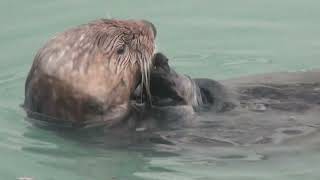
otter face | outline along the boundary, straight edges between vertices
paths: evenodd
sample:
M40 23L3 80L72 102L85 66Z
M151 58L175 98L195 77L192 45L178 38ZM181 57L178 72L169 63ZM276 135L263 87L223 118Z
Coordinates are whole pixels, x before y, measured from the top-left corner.
M96 46L100 49L103 54L117 66L117 73L119 69L121 71L126 68L129 64L132 65L138 64L140 66L150 66L152 54L154 53L155 45L154 41L156 32L154 26L150 23L146 21L136 21L128 20L130 21L110 20L103 20L103 24L99 23L93 25L93 28L96 29L95 35L96 33L95 42ZM139 70L144 71L144 67Z
M25 107L30 112L36 112L60 119L69 120L77 122L90 120L95 121L113 121L110 119L118 119L129 112L129 104L130 98L136 87L139 82L144 86L150 96L149 85L151 60L155 50L155 40L156 32L155 28L151 23L146 21L126 20L98 20L87 24L71 29L59 34L44 45L37 54L26 81L25 92Z
M125 21L105 20L104 29L101 29L101 31L97 32L96 42L101 51L112 61L116 67L116 72L121 72L129 66L133 66L138 65L141 76L141 83L146 87L147 93L150 97L149 85L150 75L150 69L152 64L151 59L154 53L155 48L155 44L154 42L156 34L156 30L155 26L151 23L145 20L139 21Z

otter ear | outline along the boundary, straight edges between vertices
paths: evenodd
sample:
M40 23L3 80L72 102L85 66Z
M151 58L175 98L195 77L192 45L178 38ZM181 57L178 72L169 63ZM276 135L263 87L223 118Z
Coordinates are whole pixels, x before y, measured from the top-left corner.
M151 29L153 33L155 39L157 35L157 31L156 28L154 24L146 20L142 20L142 22L146 25L151 28Z

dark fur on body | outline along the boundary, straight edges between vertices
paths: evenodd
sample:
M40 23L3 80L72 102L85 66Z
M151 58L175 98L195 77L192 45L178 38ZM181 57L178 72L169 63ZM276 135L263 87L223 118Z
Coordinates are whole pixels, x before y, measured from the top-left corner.
M154 104L159 104L159 106L166 106L171 104L176 105L192 105L195 110L200 107L204 107L208 110L216 112L223 112L230 111L234 109L256 104L263 105L268 109L294 111L302 111L313 105L317 105L320 104L320 90L318 89L320 82L312 76L307 80L307 75L312 74L312 72L306 72L305 74L306 78L301 78L305 75L301 73L296 81L294 77L299 73L294 73L288 74L287 82L276 82L275 80L276 76L266 75L264 80L262 74L260 79L252 82L248 81L244 83L240 83L242 79L230 81L220 82L210 79L199 78L193 79L188 77L188 76L176 73L169 65L167 57L160 53L157 53L153 61L155 63L151 75L151 91L153 96ZM288 76L292 74L292 79ZM284 76L279 75L279 79ZM165 102L169 102L169 104L165 104ZM169 100L163 101L166 99L171 99Z

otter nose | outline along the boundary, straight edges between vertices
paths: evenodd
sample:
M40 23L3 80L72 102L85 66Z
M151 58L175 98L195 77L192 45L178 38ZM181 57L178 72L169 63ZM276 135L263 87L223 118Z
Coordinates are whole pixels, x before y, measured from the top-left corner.
M142 20L143 23L151 28L153 32L154 38L156 37L157 33L157 32L156 28L154 24L146 20Z

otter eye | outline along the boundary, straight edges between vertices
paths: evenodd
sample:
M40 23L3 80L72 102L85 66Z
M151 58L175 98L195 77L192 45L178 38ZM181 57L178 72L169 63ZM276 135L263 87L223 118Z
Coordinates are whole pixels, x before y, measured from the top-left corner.
M120 47L117 49L117 54L120 55L124 53L125 51L125 46L124 45Z

